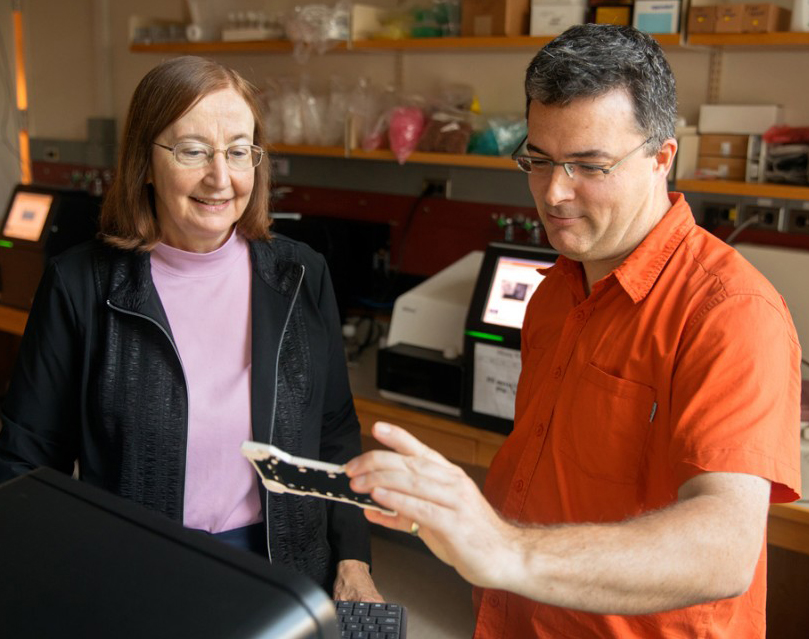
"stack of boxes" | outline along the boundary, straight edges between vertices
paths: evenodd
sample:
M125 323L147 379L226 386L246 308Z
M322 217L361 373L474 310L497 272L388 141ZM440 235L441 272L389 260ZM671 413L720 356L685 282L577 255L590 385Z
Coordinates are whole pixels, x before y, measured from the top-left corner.
M699 155L697 165L698 170L704 174L713 175L719 179L744 181L746 179L749 135L719 134L708 134L700 136L699 143Z
M622 0L532 0L530 35L537 36L557 35L569 27L586 22L609 24L632 25L641 30L651 33L677 33L679 29L680 0Z
M748 4L728 3L718 5L696 6L692 4L690 9L687 30L689 34L704 33L762 33L786 31L790 28L791 11L775 4L769 3L754 3Z
M763 181L762 160L766 149L760 136L772 126L783 122L783 108L778 105L725 105L707 104L700 107L698 144L691 144L693 136L689 135L683 137L678 154L678 166L676 174L678 178L689 178L693 177L755 182Z

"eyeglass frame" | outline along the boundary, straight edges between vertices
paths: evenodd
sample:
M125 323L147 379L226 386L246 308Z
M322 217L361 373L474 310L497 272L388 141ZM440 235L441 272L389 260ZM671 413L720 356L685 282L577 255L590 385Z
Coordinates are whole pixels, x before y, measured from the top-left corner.
M194 140L187 140L176 143L174 146L169 146L153 141L153 144L171 152L174 159L177 164L186 168L200 168L210 166L213 162L214 157L217 152L223 153L227 166L232 169L237 171L254 169L260 165L267 152L259 146L252 144L234 144L224 149L218 149L209 144ZM188 144L186 143L198 144L209 148L213 151L207 163L195 166L184 164L177 159L175 151L176 147L182 144ZM244 169L233 166L228 162L230 150L236 147L249 147L251 151L256 150L260 153L258 162L250 167Z
M602 172L605 177L609 175L624 162L640 150L653 139L648 137L645 141L610 166L605 167L594 164L581 162L559 162L546 158L538 158L533 156L517 154L526 142L528 135L526 135L511 154L511 159L515 161L519 169L528 175L533 174L532 170L526 171L520 164L519 159L527 159L531 165L537 160L547 164L551 169L551 173L556 166L561 166L568 178L574 179L576 167L582 167L591 170L597 170Z

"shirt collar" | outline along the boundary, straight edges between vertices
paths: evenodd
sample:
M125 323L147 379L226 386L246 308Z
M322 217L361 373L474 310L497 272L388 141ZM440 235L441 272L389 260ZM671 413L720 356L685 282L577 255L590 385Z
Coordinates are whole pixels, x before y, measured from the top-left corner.
M626 260L599 283L593 286L593 290L603 287L607 280L615 278L635 303L644 299L654 284L663 268L685 236L696 225L691 210L682 193L669 193L671 207L657 224ZM560 256L552 269L559 268L569 282L577 282L583 294L583 270L580 262Z

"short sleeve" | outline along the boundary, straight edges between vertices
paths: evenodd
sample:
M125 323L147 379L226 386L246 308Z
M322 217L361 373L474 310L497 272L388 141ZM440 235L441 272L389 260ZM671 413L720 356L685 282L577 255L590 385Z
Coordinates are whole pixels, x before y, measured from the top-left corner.
M730 295L724 294L708 303L690 322L685 329L677 356L672 389L672 433L670 459L679 485L702 472L738 472L759 476L771 481L771 502L789 502L800 498L800 349L794 327L783 300L778 304L758 293Z

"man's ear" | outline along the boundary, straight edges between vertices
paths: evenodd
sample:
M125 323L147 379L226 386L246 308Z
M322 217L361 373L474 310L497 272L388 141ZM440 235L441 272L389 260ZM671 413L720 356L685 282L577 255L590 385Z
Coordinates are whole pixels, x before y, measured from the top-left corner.
M662 144L655 157L656 164L655 171L659 171L665 176L667 176L673 167L674 161L678 147L678 144L675 138L667 138Z

